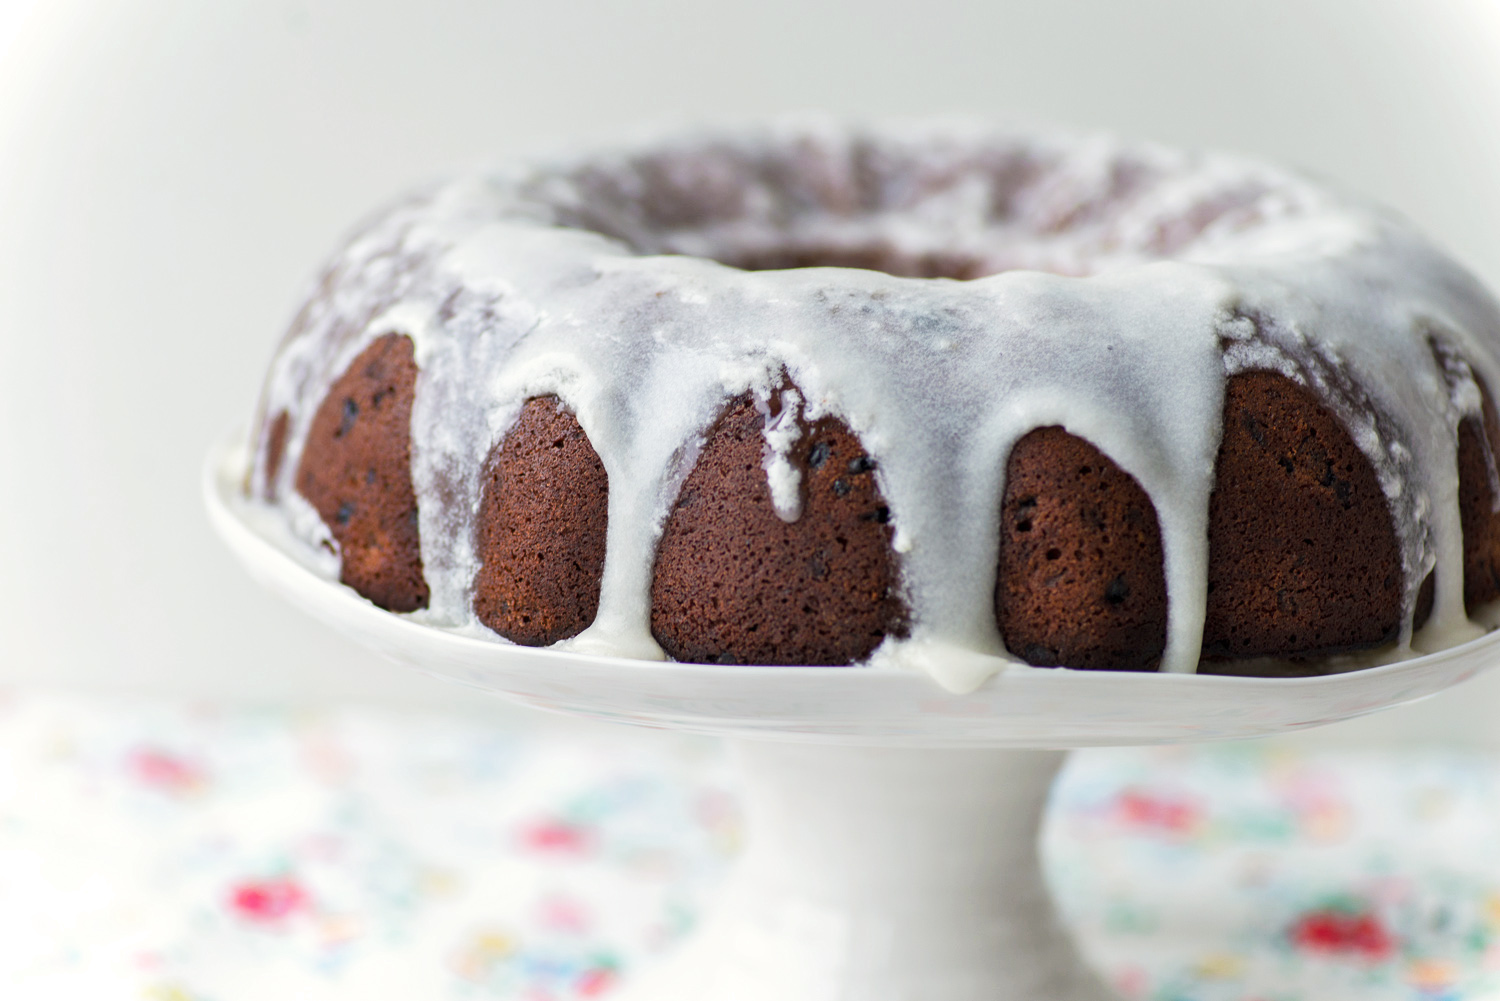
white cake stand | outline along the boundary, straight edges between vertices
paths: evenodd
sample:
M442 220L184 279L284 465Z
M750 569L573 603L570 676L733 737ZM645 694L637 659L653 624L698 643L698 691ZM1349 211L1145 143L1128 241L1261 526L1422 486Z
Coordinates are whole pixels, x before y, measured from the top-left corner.
M384 611L313 571L277 524L239 492L247 462L242 434L224 439L209 456L203 481L208 509L216 530L257 580L372 649L426 672L539 708L589 717L726 737L742 768L750 838L717 906L688 946L623 989L627 1001L1101 1001L1112 996L1082 961L1051 907L1037 855L1037 837L1049 789L1065 748L1256 737L1334 722L1431 695L1500 662L1500 632L1421 658L1353 673L1302 680L1014 669L967 696L947 694L925 676L893 670L703 666L577 655L455 635Z

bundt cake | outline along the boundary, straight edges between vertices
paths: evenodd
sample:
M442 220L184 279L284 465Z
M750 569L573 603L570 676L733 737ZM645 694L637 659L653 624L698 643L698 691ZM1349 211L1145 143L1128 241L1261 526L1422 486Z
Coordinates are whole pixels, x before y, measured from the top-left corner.
M1500 380L1500 312L1484 288L1395 217L1287 171L1236 158L1110 140L949 125L860 127L784 122L758 128L678 136L461 178L410 195L361 226L316 280L276 356L263 394L247 493L277 511L341 581L377 605L429 624L528 645L714 664L892 664L926 669L959 690L1008 665L1139 671L1293 674L1348 669L1475 636L1500 591L1500 419L1487 388Z

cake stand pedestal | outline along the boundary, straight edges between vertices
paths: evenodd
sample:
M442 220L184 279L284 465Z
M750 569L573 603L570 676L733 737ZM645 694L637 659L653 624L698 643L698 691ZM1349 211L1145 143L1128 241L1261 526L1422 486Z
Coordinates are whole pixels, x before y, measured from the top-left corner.
M736 741L731 745L741 767L749 833L748 846L699 934L679 954L627 986L621 1000L710 999L717 1001L995 1001L999 999L1102 1001L1110 996L1077 957L1072 941L1053 913L1036 854L1038 829L1054 773L1063 760L1063 752L906 749Z
M1102 1001L1111 996L1082 962L1052 909L1037 856L1037 837L1050 784L1065 748L1257 737L1334 722L1434 694L1500 662L1500 633L1405 662L1322 678L1270 679L1013 668L968 695L947 694L923 675L884 669L728 667L646 662L521 647L456 634L383 611L315 571L274 515L241 495L246 458L242 435L230 435L212 452L205 467L204 492L213 525L255 578L305 610L395 660L509 699L558 712L727 737L742 767L747 805L747 847L715 908L692 941L623 988L622 1001Z

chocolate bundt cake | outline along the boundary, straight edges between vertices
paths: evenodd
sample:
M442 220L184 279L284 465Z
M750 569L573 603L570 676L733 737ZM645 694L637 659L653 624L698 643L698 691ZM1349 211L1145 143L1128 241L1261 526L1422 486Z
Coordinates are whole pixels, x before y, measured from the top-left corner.
M395 204L358 230L316 281L276 356L263 396L248 494L275 509L345 583L377 605L430 623L529 645L706 663L840 665L871 661L926 669L960 689L1012 664L1128 671L1310 673L1393 659L1472 636L1500 591L1500 419L1487 389L1500 379L1500 308L1471 277L1396 218L1285 170L1235 158L1098 139L950 127L785 125L683 137L526 165L434 186Z

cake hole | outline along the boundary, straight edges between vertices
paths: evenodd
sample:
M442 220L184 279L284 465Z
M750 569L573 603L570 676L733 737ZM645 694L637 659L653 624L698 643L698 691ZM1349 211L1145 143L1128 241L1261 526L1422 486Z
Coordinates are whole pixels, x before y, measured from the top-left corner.
M360 411L358 404L353 398L346 397L343 402L340 424L334 432L334 438L340 438L352 430Z
M967 281L1018 269L1078 277L1185 255L1206 235L1216 240L1258 226L1269 185L1253 171L1229 171L1200 184L1202 168L1123 147L1101 149L1095 144L1039 144L1003 135L972 141L952 136L929 143L868 133L838 138L820 131L779 130L747 142L721 137L672 144L671 148L586 162L535 184L525 193L549 210L560 225L601 233L644 255L689 255L749 271L779 271L826 267L880 272L901 278Z
M1045 555L1047 560L1052 561L1058 560L1061 556L1061 551L1055 547L1047 551Z
M827 267L874 271L898 277L968 281L1006 270L992 266L980 258L954 253L907 253L889 245L875 244L867 246L789 246L727 253L713 256L722 263L748 271L775 271Z

